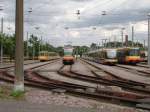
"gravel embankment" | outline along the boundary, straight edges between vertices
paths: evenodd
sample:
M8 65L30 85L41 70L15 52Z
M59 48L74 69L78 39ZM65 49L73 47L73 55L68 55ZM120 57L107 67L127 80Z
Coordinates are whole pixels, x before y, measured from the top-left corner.
M144 110L131 108L128 107L120 106L113 104L102 103L94 100L81 98L73 96L67 95L62 93L62 94L55 93L47 91L37 90L36 89L31 91L25 94L25 98L28 102L32 103L43 104L49 104L63 106L73 107L86 108L97 110L97 112L149 112Z

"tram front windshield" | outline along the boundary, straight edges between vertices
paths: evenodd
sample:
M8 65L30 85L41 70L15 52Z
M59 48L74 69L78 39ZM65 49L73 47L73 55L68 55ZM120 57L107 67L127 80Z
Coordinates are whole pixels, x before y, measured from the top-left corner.
M64 55L67 56L71 56L72 54L72 49L65 49L64 51Z
M116 58L117 53L116 50L111 50L107 51L107 57L108 59L112 59Z
M139 49L131 49L129 53L129 56L139 56L140 54L140 53Z

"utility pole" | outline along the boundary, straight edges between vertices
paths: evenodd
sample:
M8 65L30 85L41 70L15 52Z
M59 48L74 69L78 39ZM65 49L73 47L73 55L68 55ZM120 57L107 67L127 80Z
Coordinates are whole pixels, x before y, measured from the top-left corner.
M104 39L105 44L104 45L105 49L107 47L107 43L106 43L108 39Z
M28 48L29 44L28 46L29 42L28 43L29 39L28 36L29 38L29 33L27 31L27 47L26 45L27 49L26 47L27 51L27 55L26 53L27 58L29 58L29 46Z
M35 44L33 42L32 49L33 47L32 51L33 49L32 54L32 58L34 61L35 57Z
M102 42L102 50L104 47L103 38L101 42Z
M111 39L109 37L109 47L111 48L112 47L111 44Z
M145 40L144 38L144 42L143 47L145 51Z
M105 49L106 46L107 48L106 43L108 39L103 39L102 38L102 45ZM104 40L104 43L103 41Z
M39 38L39 51L38 49L39 53L41 48L40 46L41 40Z
M139 43L138 45L139 41L138 39L137 41L136 44L137 42L137 47L139 47Z
M126 28L122 28L121 30L122 42L122 48L124 45L124 29Z
M42 44L42 39L43 37L41 35L41 45L40 49L42 52L43 47L42 46L43 42Z
M134 26L132 26L132 47L134 47Z
M39 53L42 49L42 45L41 47L42 41L42 35L40 40L39 38Z
M150 13L148 13L148 64L150 67Z
M14 91L19 91L23 92L24 90L24 71L23 67L24 63L24 45L23 38L24 34L23 36L24 32L24 0L16 0L16 12L15 27L16 25L15 29L16 39L15 54L15 80Z
M1 18L1 65L3 62L3 22L4 22L3 18Z
M116 35L114 37L114 47L117 48L117 46Z

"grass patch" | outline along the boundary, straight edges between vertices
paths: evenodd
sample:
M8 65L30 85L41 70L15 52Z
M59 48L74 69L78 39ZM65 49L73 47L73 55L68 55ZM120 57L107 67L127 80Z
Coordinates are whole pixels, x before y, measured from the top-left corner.
M11 91L13 92L9 95L16 99L23 99L24 97L25 92L19 91Z

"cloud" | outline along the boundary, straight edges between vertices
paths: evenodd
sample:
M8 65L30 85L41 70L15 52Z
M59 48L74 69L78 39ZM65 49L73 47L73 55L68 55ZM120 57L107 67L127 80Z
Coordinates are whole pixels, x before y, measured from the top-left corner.
M111 0L41 0L25 0L25 38L27 31L36 35L42 36L44 40L52 40L48 41L54 45L62 45L70 41L75 45L88 45L93 42L99 43L104 36L107 36L104 38L109 38L112 36L112 39L115 34L117 38L120 39L120 29L125 26L125 33L129 35L129 38L131 38L131 23L134 23L135 28L136 38L140 40L146 39L147 29L146 23L147 18L147 14L150 10L149 6L150 2L149 0ZM0 6L4 6L4 11L0 12L0 17L4 16L5 24L4 29L6 33L14 32L15 10L15 0L0 0ZM80 20L76 13L77 10L80 10ZM35 28L37 26L41 27L38 34ZM106 11L107 15L102 16L102 11ZM11 26L12 31L8 30L7 26ZM69 28L69 32L65 30L65 26ZM32 13L27 12L32 8ZM93 27L97 27L94 32Z

